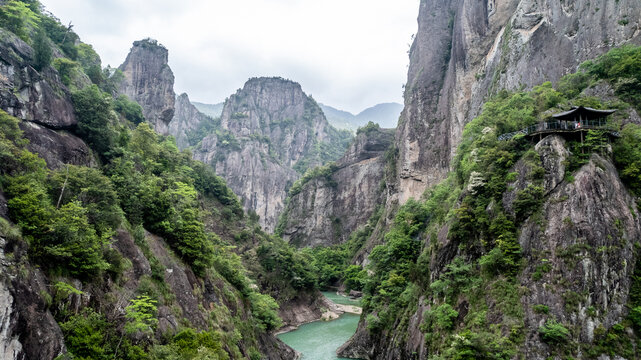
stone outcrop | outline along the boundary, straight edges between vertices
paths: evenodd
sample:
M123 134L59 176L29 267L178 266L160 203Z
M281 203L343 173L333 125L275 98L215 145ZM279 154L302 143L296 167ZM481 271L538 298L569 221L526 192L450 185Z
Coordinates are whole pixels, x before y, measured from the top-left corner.
M190 102L187 94L184 93L177 97L175 105L175 112L173 118L169 124L168 132L173 136L179 149L184 149L196 144L189 144L188 134L196 130L204 123L208 122L213 123L214 120L201 112Z
M123 72L125 79L120 85L119 92L126 95L131 99L142 105L144 118L149 122L158 133L165 135L169 134L168 126L174 115L175 95L173 87L174 83L174 76L168 64L168 50L155 40L149 39L135 41L125 61L119 68Z
M29 140L27 147L28 150L37 154L45 160L49 168L54 169L60 168L67 164L87 166L91 167L96 165L96 163L91 150L86 143L79 138L65 131L56 131L28 121L22 121L20 126L25 138Z
M294 82L280 78L253 78L248 81L245 86L227 100L222 112L220 129L204 138L199 146L194 149L194 158L215 167L217 174L224 177L230 187L240 198L246 210L253 211L259 215L261 225L268 231L273 231L283 208L288 189L300 176L300 172L317 165L321 165L323 161L317 147L322 146L333 147L341 152L348 136L337 131L329 125L317 103L303 92L300 85Z
M61 129L73 127L77 122L74 112L69 91L62 83L55 69L49 66L38 72L31 66L34 50L26 43L12 33L0 28L0 108L9 114L23 120L35 122L54 129Z
M299 193L290 197L284 213L281 231L283 239L298 246L327 246L347 241L351 233L368 220L384 196L382 184L386 162L385 153L393 142L395 130L375 128L358 134L344 156L338 160L331 174L314 178L305 183Z
M29 45L12 33L0 28L0 108L9 114L23 120L19 125L25 136L29 141L27 149L44 158L50 168L55 169L67 164L91 166L95 164L91 150L81 139L62 129L72 130L77 123L70 92L61 81L55 69L50 66L45 68L38 72L30 65L35 52Z
M398 199L402 203L411 197L418 198L425 189L444 179L450 168L450 161L460 141L463 127L480 112L482 103L492 94L502 89L528 88L549 80L555 81L567 73L574 72L579 64L627 42L641 43L641 5L638 1L582 0L563 2L544 0L510 0L506 1L484 0L423 0L420 5L417 34L410 51L410 64L405 93L405 108L400 119L396 139L399 155L397 164L398 180Z

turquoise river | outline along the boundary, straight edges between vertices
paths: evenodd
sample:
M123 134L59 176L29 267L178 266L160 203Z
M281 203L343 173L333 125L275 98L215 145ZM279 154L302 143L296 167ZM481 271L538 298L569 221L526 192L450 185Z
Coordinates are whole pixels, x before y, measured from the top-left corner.
M331 321L317 321L302 325L296 330L278 335L281 340L302 354L302 360L326 360L345 359L336 356L336 349L343 344L355 333L360 316L355 314L345 313L335 320ZM350 300L349 298L338 295L334 293L324 292L323 294L328 298L338 304L353 305L360 306L359 302Z

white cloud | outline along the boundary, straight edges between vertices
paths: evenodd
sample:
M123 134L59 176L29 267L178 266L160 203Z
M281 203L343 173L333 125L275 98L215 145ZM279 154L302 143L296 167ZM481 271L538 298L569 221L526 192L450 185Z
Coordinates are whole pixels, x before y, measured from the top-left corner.
M123 61L133 41L148 37L156 38L170 50L170 65L176 77L176 92L188 92L192 100L212 103L221 101L240 87L250 76L281 76L300 82L306 92L313 94L318 101L354 112L380 102L401 101L401 86L406 80L407 52L411 35L416 31L419 0L326 0L322 1L300 0L179 0L41 0L45 7L59 17L63 23L73 22L75 30L84 41L93 45L101 56L104 64L119 65Z

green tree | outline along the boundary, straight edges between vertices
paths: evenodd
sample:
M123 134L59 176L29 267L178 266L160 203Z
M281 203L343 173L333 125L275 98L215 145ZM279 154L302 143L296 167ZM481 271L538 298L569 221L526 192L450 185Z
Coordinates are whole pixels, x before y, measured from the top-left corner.
M71 86L74 79L77 75L78 68L78 64L74 61L66 58L57 58L53 61L53 65L59 73L61 80L67 87Z
M4 4L6 5L0 6L0 23L3 27L17 35L25 42L29 42L29 29L37 27L37 23L39 20L39 16L25 2L16 0L10 0Z
M50 198L55 200L57 206L63 205L73 201L79 201L83 207L87 210L87 218L89 222L96 230L99 235L104 234L108 234L112 229L116 229L121 224L122 212L119 206L118 196L110 179L103 175L101 171L97 169L71 165L68 165L64 168L54 171L48 179L48 191L50 194Z
M110 359L114 358L110 354L110 348L106 340L108 325L103 315L95 312L91 309L87 308L80 314L72 316L65 322L60 323L60 327L65 337L65 344L68 350L78 359L93 359L95 360Z
M64 53L69 59L74 60L78 59L78 49L75 44L79 41L79 36L72 31L72 25L62 25L59 20L53 16L48 14L48 15L41 16L40 25L46 32L48 36Z
M50 226L50 234L42 239L42 243L38 244L42 247L42 263L49 267L58 268L74 276L85 278L96 276L102 271L108 268L109 264L103 259L102 255L110 234L105 234L102 238L98 236L93 228L88 223L86 210L75 200L61 207L56 213Z
M121 95L115 99L114 106L114 110L124 117L126 119L137 125L145 120L142 110L142 107L136 102L132 101L125 95Z
M282 325L282 321L278 315L277 311L279 307L275 300L271 296L253 292L250 296L251 307L252 315L257 319L259 327L264 331L268 331L277 329Z
M539 333L543 341L549 344L562 344L568 341L571 335L569 330L564 326L560 323L555 320L548 319L544 325L539 328Z
M34 55L33 66L37 71L41 71L47 67L51 64L52 56L52 51L49 42L48 38L43 30L39 29L36 33L33 46L34 51Z
M614 146L614 156L615 162L620 171L620 175L622 179L631 189L637 196L641 196L641 126L634 124L627 124L623 129L621 133L621 137Z
M145 295L141 295L136 298L131 300L129 305L125 308L127 322L125 326L125 332L128 334L134 334L139 332L148 335L153 335L154 331L158 324L156 301Z
M112 120L111 115L111 103L110 96L103 93L95 84L75 92L72 96L75 110L78 121L78 126L77 131L79 136L83 138L101 157L108 158L114 147L116 134L111 125Z

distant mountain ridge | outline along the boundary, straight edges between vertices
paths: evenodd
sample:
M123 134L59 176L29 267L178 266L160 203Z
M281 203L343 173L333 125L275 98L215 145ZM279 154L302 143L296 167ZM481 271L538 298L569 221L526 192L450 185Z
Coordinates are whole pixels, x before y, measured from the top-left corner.
M223 110L224 104L224 102L214 104L210 104L192 101L191 100L191 104L195 106L200 112L213 118L216 118L221 116Z
M340 129L345 129L355 131L360 127L364 126L370 121L377 123L383 128L395 128L397 124L400 114L403 109L403 105L398 103L390 102L392 103L383 103L370 107L355 115L347 111L337 109L331 106L323 104L319 104L330 124Z

